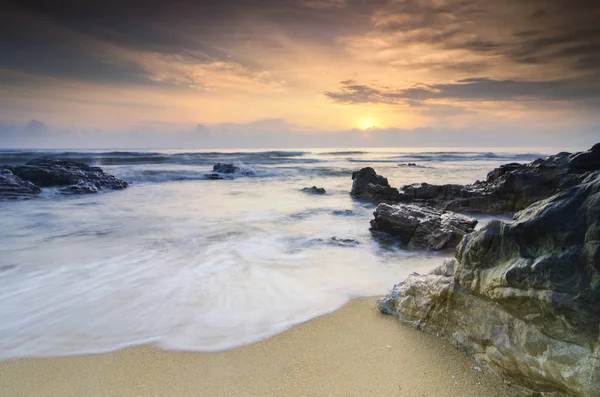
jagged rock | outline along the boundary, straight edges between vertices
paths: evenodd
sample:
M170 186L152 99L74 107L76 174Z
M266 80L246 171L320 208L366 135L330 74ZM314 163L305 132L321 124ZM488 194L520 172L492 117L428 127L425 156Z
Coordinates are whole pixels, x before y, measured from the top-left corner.
M370 223L373 230L384 232L399 237L406 247L413 250L440 250L456 247L466 233L472 232L477 223L476 219L460 214L443 211L429 207L421 207L414 205L391 205L383 203L378 205L374 213L374 218Z
M232 174L237 172L241 169L240 168L232 164L222 163L218 163L213 166L213 173Z
M469 185L431 185L424 183L403 186L400 190L403 194L404 201L410 202L423 203L448 210L459 212L463 211L493 214L512 213L523 209L535 202L576 185L585 179L591 173L600 169L600 143L587 151L572 154L564 152L542 159L538 159L528 164L512 163L500 166L489 173L486 180Z
M10 167L12 173L40 187L63 186L70 186L62 191L68 194L83 193L94 193L101 189L123 189L128 186L127 182L106 173L99 167L93 167L83 163L66 160L50 158L31 159L24 165ZM95 188L83 188L84 184L86 186L92 186Z
M516 214L513 222L492 221L480 230L465 236L460 244L456 257L428 275L414 274L394 287L393 291L379 302L380 311L398 316L402 321L415 327L444 337L504 377L536 392L552 392L556 394L585 397L600 396L600 171L588 176L581 184L567 189Z
M301 190L301 191L306 193L318 195L322 195L326 194L326 190L323 188L319 188L315 186L311 186L313 187L306 187L302 189Z
M16 199L31 198L37 195L41 192L40 188L30 182L24 180L13 174L10 169L0 169L0 199Z
M350 194L357 199L376 203L389 202L395 202L402 201L403 197L397 189L390 186L386 178L376 173L374 169L369 166L358 171L353 172L352 177L353 182L352 189Z

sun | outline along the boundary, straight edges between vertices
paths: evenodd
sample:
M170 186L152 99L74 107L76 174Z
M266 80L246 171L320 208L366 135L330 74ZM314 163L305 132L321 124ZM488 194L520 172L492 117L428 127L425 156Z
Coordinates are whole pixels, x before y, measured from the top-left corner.
M371 129L375 127L376 127L376 123L373 119L363 118L365 119L360 119L357 124L359 129L366 130Z

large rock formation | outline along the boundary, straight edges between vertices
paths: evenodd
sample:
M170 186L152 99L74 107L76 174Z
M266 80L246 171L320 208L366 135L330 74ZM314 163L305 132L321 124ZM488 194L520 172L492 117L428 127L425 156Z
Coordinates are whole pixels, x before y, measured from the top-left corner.
M428 275L415 274L394 287L393 291L379 302L380 311L398 316L403 321L420 329L443 336L493 370L525 387L541 392L589 397L600 396L600 171L587 177L581 184L563 191L548 199L536 203L516 215L513 222L493 221L480 230L467 235L460 244L456 257Z
M353 183L350 195L360 200L378 203L386 202L389 203L403 201L403 197L397 189L390 186L386 178L376 173L374 169L369 166L358 171L353 172L352 177Z
M535 202L578 184L593 172L600 170L600 144L596 144L588 151L571 154L565 152L526 164L512 163L500 166L489 173L485 181L478 181L469 185L448 184L444 185L433 185L425 183L406 185L398 189L391 187L386 178L376 174L372 168L364 168L353 173L352 179L354 180L351 194L358 199L378 203L394 203L401 202L427 205L450 211L493 214L515 213Z
M442 185L416 184L403 186L400 191L404 193L404 201L425 203L451 211L465 212L476 212L492 214L512 213L523 209L535 202L578 184L593 172L600 170L600 144L597 144L588 151L571 154L565 152L526 164L512 163L500 166L489 173L486 180L469 185Z
M39 194L42 191L39 187L14 175L9 169L4 169L0 171L0 199L22 199L31 198Z
M123 189L128 186L127 182L106 173L99 167L93 167L83 163L51 158L41 158L28 161L25 165L8 167L3 167L22 179L40 187L65 186L61 191L64 194L71 194L94 193L101 189Z
M430 207L421 207L414 205L391 205L383 203L378 205L374 213L374 218L370 223L373 230L384 232L399 237L407 249L415 250L440 250L456 247L466 233L472 232L477 223L476 219L460 214L438 210Z

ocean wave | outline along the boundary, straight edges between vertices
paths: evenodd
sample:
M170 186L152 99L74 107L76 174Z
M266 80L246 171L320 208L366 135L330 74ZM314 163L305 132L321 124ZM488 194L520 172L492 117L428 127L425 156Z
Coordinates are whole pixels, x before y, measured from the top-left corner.
M25 151L3 150L0 153L0 164L22 164L34 158L43 157L61 158L100 166L105 165L165 164L199 165L237 161L260 164L295 163L316 163L322 161L317 159L302 158L308 152L296 151L225 152L143 152L121 151L92 152L82 151Z
M318 153L321 155L354 155L358 154L359 155L367 154L370 152L362 151L333 151L335 152L330 152Z

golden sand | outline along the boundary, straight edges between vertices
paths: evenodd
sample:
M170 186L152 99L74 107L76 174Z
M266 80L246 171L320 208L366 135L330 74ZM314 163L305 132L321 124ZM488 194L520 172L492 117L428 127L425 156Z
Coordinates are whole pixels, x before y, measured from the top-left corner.
M217 353L198 353L163 351L150 347L137 347L106 354L51 358L25 359L0 362L0 396L237 396L453 396L502 397L516 394L499 379L475 370L475 362L446 342L398 323L397 319L380 314L376 307L374 298L354 300L336 312L300 325L274 337L252 345Z

